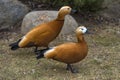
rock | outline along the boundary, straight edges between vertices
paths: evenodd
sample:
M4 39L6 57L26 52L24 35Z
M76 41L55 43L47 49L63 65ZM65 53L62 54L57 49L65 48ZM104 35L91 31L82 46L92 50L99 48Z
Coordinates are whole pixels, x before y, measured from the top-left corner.
M25 34L34 27L42 23L44 23L52 20L56 18L57 16L58 11L33 11L35 12L31 12L27 14L23 20L21 30L22 33ZM77 22L75 20L72 16L68 15L67 15L65 19L65 21L64 25L60 34L62 35L71 33L75 31L75 30L78 26Z
M0 14L0 29L9 28L12 26L13 26L18 22L23 19L23 18L28 11L29 9L24 5L20 2L16 0L0 0L0 11L1 9Z

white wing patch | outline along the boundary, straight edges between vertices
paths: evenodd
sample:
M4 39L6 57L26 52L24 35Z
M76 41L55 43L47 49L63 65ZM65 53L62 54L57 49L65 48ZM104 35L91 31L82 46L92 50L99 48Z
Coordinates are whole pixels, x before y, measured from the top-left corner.
M26 38L27 37L23 36L21 41L20 41L18 45L20 45Z
M56 51L55 50L55 47L51 48L53 49L48 50L44 53L44 57L51 53L52 52Z

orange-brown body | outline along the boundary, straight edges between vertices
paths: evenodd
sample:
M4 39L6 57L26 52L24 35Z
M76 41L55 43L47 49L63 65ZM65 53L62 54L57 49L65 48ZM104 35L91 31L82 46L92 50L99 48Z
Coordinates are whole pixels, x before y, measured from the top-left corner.
M45 57L47 58L51 58L56 60L59 61L69 64L75 63L80 61L86 57L88 50L87 44L84 42L80 43L66 43L55 47L53 52L50 53L52 54L46 54Z
M60 32L64 23L64 19L63 21L60 21L56 19L57 20L54 20L50 22L43 24L40 25L35 28L26 34L26 35L23 39L19 44L19 47L26 47L35 46L39 47L40 46L47 47L50 42L57 37L57 36Z
M44 57L53 59L69 64L79 62L81 60L85 58L88 52L88 47L86 41L84 40L83 33L82 34L79 30L79 27L76 31L76 35L78 40L78 42L74 43L76 42L67 43L59 45L50 50L49 50L44 53Z
M34 46L36 47L35 51L37 51L37 47L48 47L48 44L57 37L61 30L63 26L64 22L65 16L71 12L71 8L68 6L64 6L59 10L58 15L59 16L55 17L57 18L49 22L41 24L37 26L27 33L24 37L20 39L16 42L9 45L10 47L11 45L11 50L15 50L19 48L31 47Z
M70 64L72 64L80 61L86 57L88 52L88 47L86 41L85 42L83 34L87 31L87 28L83 26L81 26L76 29L76 34L78 41L79 42L72 42L66 43L56 46L55 47L42 50L41 50L35 53L38 53L38 56L36 58L38 59L44 57L49 59L53 59L58 61L63 62L67 64L67 70L71 70L72 73L77 72L73 70Z

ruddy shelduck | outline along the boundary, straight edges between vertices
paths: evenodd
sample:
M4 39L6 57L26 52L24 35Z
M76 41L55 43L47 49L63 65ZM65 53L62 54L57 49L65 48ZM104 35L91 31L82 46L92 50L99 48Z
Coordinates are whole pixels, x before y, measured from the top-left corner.
M78 62L84 59L87 55L88 51L88 47L86 41L85 42L83 34L87 31L87 28L83 26L81 26L76 29L76 34L78 42L72 42L66 43L56 46L52 48L41 50L40 50L35 53L38 53L37 57L35 58L39 59L43 57L50 59L56 60L62 62L66 63L67 64L67 68L66 69L71 71L73 73L76 71L72 69L71 64Z
M59 10L57 18L49 22L41 24L37 26L31 30L23 37L16 42L11 44L10 43L11 49L11 50L15 50L19 48L31 47L35 46L33 47L36 47L35 51L37 51L37 48L40 47L48 47L49 43L57 37L61 30L64 23L65 17L65 16L71 12L71 7L67 6L64 6Z

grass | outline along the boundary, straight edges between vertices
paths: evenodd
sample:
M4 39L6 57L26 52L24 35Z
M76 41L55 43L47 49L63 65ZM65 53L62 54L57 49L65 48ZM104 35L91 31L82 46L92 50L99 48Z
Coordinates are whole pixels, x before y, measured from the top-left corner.
M15 51L11 51L9 48L8 44L18 39L21 35L14 34L12 33L8 36L8 40L4 39L0 39L0 80L119 80L120 78L120 66L119 68L120 60L120 42L119 33L116 32L119 31L119 26L114 26L116 27L110 26L112 27L106 27L105 29L101 29L97 28L98 29L94 34L86 35L85 34L85 38L88 44L89 48L89 52L86 58L82 61L78 63L74 64L74 68L78 69L79 71L80 72L76 74L72 74L71 72L65 70L66 66L64 63L58 62L57 61L44 59L36 60L35 56L33 52L33 48L27 49L20 49ZM55 39L58 41L52 43L51 46L65 42L67 42L64 37L64 39L62 42L62 39ZM69 36L72 38L68 40L74 41L76 40L73 33Z

